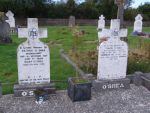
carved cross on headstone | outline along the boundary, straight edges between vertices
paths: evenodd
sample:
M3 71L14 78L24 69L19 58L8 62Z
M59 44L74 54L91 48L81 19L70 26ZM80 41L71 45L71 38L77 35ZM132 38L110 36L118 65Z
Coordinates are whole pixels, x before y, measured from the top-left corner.
M28 18L27 22L27 26L29 27L25 28L19 28L18 31L18 37L21 38L26 38L29 40L26 40L30 43L31 42L38 41L39 38L47 38L47 29L45 28L38 28L38 19L36 18Z
M124 28L120 29L120 20L118 19L113 19L112 18L111 23L110 29L102 29L102 31L99 35L100 39L103 38L111 38L112 36L112 32L117 31L118 31L118 34L119 38L123 37L127 37L127 33L128 33L127 29Z
M105 18L102 14L99 18L98 23L98 30L100 30L104 28L105 28Z
M28 18L28 27L26 28L19 28L18 30L18 34L19 38L27 38L27 40L28 41L24 42L18 46L17 54L18 68L18 72L19 84L28 84L32 83L39 84L50 83L50 56L49 47L38 39L41 38L47 37L47 29L44 29L38 28L38 19L36 18Z

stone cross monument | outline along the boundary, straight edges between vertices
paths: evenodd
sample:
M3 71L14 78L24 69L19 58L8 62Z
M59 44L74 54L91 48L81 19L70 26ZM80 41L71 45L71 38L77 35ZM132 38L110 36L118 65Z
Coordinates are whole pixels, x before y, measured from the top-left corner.
M44 89L48 91L49 92L50 92L55 88L52 88L50 81L50 56L49 47L38 39L41 38L46 38L47 36L47 29L43 28L38 28L38 19L36 18L28 18L28 21L27 28L19 28L18 31L18 37L21 38L27 38L27 40L18 46L17 53L18 71L18 80L19 86L18 84L14 85L14 95L17 96L33 96L34 94L34 90L39 89Z

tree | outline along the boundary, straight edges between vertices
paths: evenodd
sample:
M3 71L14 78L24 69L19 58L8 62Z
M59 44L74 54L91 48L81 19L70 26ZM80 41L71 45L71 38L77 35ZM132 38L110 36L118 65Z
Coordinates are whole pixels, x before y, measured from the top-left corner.
M139 6L138 9L139 12L143 14L144 20L148 20L146 21L150 20L150 2L148 2L144 4Z

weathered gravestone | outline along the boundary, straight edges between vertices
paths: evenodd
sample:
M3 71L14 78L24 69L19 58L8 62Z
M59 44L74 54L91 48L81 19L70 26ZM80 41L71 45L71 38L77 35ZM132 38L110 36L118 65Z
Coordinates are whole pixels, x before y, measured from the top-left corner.
M105 18L102 14L99 18L98 23L98 30L105 28Z
M7 24L8 22L11 28L15 28L15 21L14 14L9 10L6 14L6 15L8 18L8 20L6 20Z
M6 22L5 22L7 18L5 15L4 16L0 18L0 42L3 43L12 43L11 35L10 34L10 30L11 32L9 24Z
M48 91L49 93L54 91L53 84L50 83L50 55L48 46L39 40L39 38L46 38L47 36L47 29L42 28L38 28L38 19L36 18L28 18L28 28L19 28L18 30L18 34L19 38L23 38L27 37L27 41L19 45L17 52L18 70L18 74L19 84L14 85L14 95L17 96L33 96L34 94L34 90L39 89L44 89Z
M121 89L125 89L130 88L130 80L127 78L126 77L127 64L128 52L128 47L126 42L120 40L120 33L117 28L116 30L112 30L110 31L111 33L110 39L107 41L102 42L99 47L98 58L98 65L97 78L98 79L93 82L93 87L97 90L104 90Z
M133 32L142 32L142 28L143 22L142 23L143 16L142 18L141 14L139 14L135 17L134 28Z
M117 31L115 30L119 31L119 36L120 38L125 37L127 37L127 32L128 34L127 29L124 28L120 29L120 19L113 19L111 20L110 29L105 29L107 28L102 29L101 33L100 31L98 38L99 36L99 40L104 39L109 40L107 39L111 38L111 32L113 31Z
M102 38L101 37L100 38L102 30L103 29L105 28L105 18L102 14L99 18L98 23L98 29L97 27L98 33L98 39Z
M69 19L69 27L74 27L75 25L75 17L74 16L70 16Z

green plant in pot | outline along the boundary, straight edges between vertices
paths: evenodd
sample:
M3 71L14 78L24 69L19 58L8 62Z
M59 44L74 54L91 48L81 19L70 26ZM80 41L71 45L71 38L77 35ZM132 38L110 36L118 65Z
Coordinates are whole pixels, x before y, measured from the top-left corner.
M82 77L79 77L79 75L76 70L76 77L72 77L68 78L68 95L72 101L83 101L90 100L91 98L91 82L89 80ZM82 46L84 32L83 31L79 31L79 28L77 27L76 26L73 30L73 47L72 52L73 50L72 54L73 52L73 59L75 62L77 66L78 66L78 65L80 62L79 57L80 57L79 53L78 55L79 49L81 49L81 44Z

